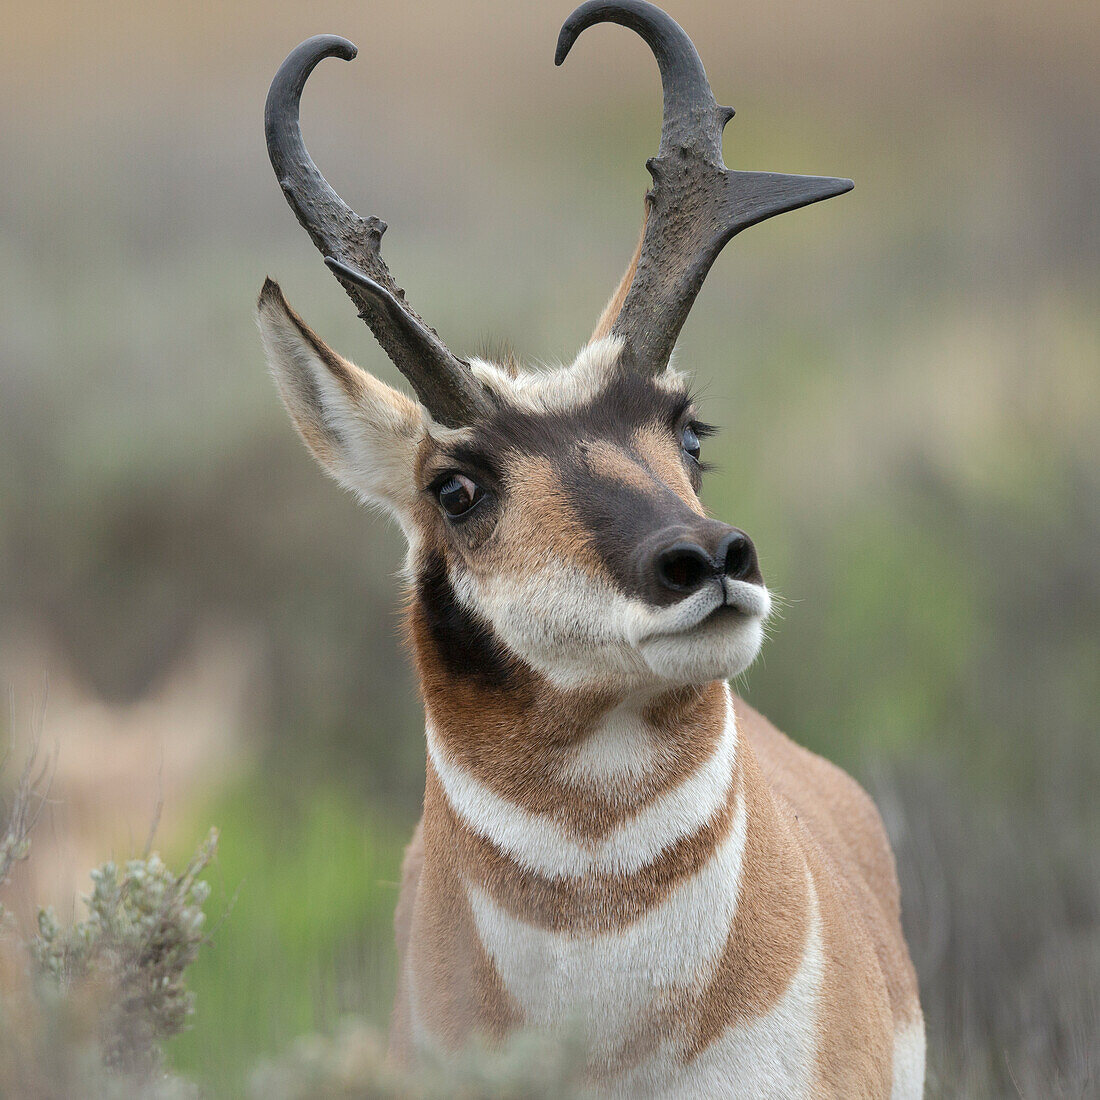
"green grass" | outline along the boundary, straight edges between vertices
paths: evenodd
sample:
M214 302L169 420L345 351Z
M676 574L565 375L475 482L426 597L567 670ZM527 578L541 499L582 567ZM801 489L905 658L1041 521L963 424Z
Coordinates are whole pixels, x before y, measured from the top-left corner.
M248 1073L262 1057L284 1050L298 1034L330 1030L340 1014L352 1012L384 1026L392 999L396 968L392 928L401 854L407 833L369 821L364 805L334 787L293 790L257 775L230 788L201 812L200 821L217 825L222 832L217 863L205 876L214 889L207 906L213 938L189 973L189 985L198 995L192 1029L172 1042L167 1055L174 1070L202 1084L206 1094L217 1098L242 1096Z

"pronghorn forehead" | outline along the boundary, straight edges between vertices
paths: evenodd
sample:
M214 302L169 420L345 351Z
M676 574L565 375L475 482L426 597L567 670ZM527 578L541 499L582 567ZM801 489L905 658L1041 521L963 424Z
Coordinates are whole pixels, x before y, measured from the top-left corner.
M621 364L623 345L621 338L612 336L593 341L582 349L571 364L517 371L513 365L506 366L480 359L471 360L471 370L506 406L534 413L566 413L588 406L624 372ZM686 387L685 379L679 372L669 369L649 379L655 391L676 394L684 392Z
M481 464L500 476L524 456L538 456L559 460L603 439L637 452L639 445L675 429L692 405L685 377L668 369L655 377L625 368L621 362L622 343L618 338L606 338L589 344L570 365L519 372L504 365L474 359L470 365L479 379L496 395L498 407L493 414L471 426L452 430L430 422L419 466L469 462L475 468Z
M572 363L517 370L514 365L506 366L480 359L470 362L473 372L500 400L503 406L534 413L566 413L579 410L593 403L615 383L630 376L622 364L623 345L620 338L612 336L593 341L581 350ZM657 375L644 378L654 392L677 395L686 391L686 380L680 372L670 368Z

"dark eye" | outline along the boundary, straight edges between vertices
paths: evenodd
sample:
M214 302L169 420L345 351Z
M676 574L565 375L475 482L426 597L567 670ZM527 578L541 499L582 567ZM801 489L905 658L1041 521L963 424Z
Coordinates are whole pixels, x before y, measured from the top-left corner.
M484 494L483 489L464 474L456 473L449 476L436 490L440 505L449 516L456 517L463 515L476 505Z
M700 440L693 426L689 424L683 428L681 435L681 444L683 449L695 462L699 461L701 450L701 445Z

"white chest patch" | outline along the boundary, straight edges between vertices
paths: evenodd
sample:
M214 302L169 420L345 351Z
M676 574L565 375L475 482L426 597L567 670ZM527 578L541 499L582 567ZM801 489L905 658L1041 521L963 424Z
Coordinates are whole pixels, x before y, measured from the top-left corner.
M815 890L811 879L811 921L800 964L781 998L767 1014L728 1030L679 1073L674 1084L653 1094L668 1097L738 1098L742 1100L794 1100L811 1096L816 1052L816 1031L818 1003L825 964L821 922Z
M467 887L478 932L507 989L524 1013L524 1024L542 1029L582 1027L595 1062L609 1064L647 1019L647 1011L708 980L727 942L736 907L747 826L744 799L740 795L728 833L702 869L632 923L618 931L579 935L554 932L528 924L508 914L478 887Z
M625 790L642 781L653 772L660 755L656 735L634 712L617 709L610 713L590 735L572 751L563 764L561 777L578 787L614 793Z

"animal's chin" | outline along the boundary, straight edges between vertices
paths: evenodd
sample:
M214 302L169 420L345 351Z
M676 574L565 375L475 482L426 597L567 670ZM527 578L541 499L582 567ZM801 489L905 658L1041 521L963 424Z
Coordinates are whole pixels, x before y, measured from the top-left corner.
M748 668L759 652L763 639L763 617L748 614L727 604L714 609L693 627L679 632L651 636L640 643L639 652L649 670L663 680L679 683L698 683L734 677Z
M485 590L468 596L506 648L517 658L555 686L570 691L595 687L645 691L648 687L700 683L729 678L743 672L756 657L763 639L763 626L772 604L765 586L736 581L698 591L675 605L659 608L585 585L583 579L564 590L549 585L541 604L506 589L493 600Z

